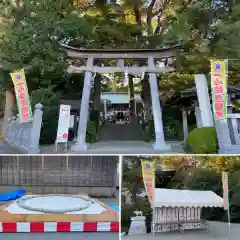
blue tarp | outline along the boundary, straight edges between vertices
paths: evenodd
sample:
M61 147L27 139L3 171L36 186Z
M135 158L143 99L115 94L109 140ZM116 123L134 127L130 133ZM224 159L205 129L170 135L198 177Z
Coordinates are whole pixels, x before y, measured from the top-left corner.
M25 192L25 190L23 189L19 189L17 190L11 191L7 193L3 194L0 194L0 201L6 201L15 200L23 196L24 196Z
M110 207L115 211L119 211L119 207L115 205L111 205Z

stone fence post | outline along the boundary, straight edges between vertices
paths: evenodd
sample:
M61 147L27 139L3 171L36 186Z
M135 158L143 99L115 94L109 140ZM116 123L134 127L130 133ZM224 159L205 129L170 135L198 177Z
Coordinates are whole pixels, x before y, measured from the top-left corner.
M147 233L146 224L145 222L146 218L145 216L136 216L131 218L131 224L129 230L128 235L132 235L145 234Z
M42 112L43 107L42 104L39 103L35 105L35 109L33 119L33 123L30 135L30 139L29 154L38 154L40 151L39 145L40 135L42 123L42 119L43 111Z

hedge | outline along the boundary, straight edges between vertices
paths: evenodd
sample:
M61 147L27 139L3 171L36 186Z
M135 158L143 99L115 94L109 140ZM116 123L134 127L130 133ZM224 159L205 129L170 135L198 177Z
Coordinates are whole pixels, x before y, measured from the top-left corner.
M218 143L216 129L215 127L204 127L200 128L196 128L192 130L189 134L187 138L186 145L189 150L193 153L198 154L213 154L218 152Z

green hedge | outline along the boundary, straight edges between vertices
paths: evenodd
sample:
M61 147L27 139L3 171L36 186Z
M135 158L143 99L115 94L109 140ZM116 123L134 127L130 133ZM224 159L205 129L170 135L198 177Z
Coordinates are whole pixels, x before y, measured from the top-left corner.
M155 139L155 131L154 122L153 120L149 120L149 121L141 123L141 128L144 141L150 142L148 141L154 141Z
M200 154L213 154L218 152L218 144L217 135L215 127L203 127L201 128L196 128L191 131L187 137L186 146L190 151L191 153Z
M87 124L86 137L86 142L91 143L95 142L97 141L97 137L96 124L95 122L89 120Z
M100 122L100 111L98 110L92 110L90 113L90 117L89 115L90 121L95 122L96 130L97 134L99 132Z
M51 144L55 143L57 133L58 121L58 117L59 111L57 107L53 108L47 108L43 109L43 117L41 133L40 138L40 144Z
M40 140L40 144L52 144L55 142L57 133L58 119L60 102L60 98L61 94L57 92L50 88L46 89L47 88L42 88L32 91L31 96L31 101L33 112L34 110L35 104L40 103L43 105L42 127L41 131Z
M123 204L121 208L121 221L122 231L127 231L130 225L131 221L131 217L135 216L133 212L136 211L142 211L144 216L151 215L152 213L152 209L149 204L147 197L146 199L137 199L137 203L132 205L126 204L125 205Z

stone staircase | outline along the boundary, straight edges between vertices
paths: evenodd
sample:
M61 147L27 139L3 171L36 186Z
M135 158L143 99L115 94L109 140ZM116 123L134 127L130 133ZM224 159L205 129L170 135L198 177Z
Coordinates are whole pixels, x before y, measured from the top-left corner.
M141 131L139 124L138 124L137 120L132 120L131 123L125 124L119 124L105 123L101 128L99 138L100 141L137 141L142 140Z

